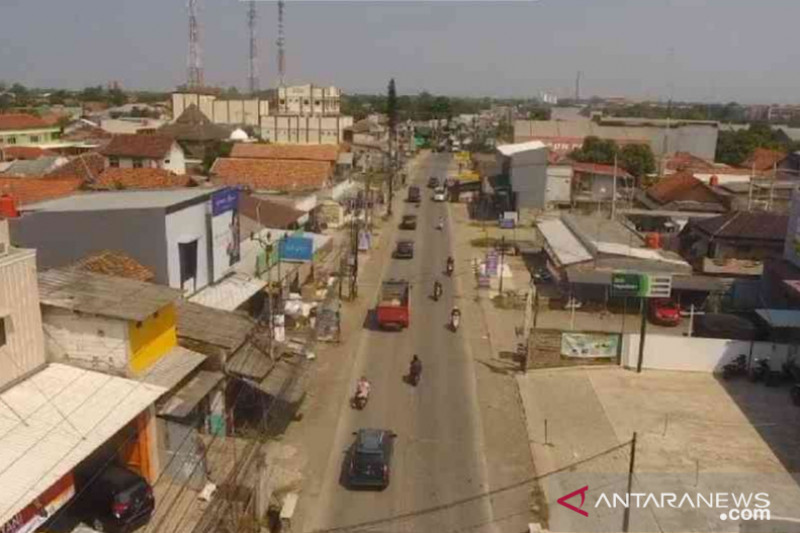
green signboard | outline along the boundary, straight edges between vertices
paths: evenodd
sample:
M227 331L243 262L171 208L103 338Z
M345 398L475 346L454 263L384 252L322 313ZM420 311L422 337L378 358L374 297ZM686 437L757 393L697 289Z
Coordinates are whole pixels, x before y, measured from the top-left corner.
M656 275L633 272L620 272L612 273L611 287L613 296L624 297L663 298L669 298L671 294L671 287L672 279L671 275Z

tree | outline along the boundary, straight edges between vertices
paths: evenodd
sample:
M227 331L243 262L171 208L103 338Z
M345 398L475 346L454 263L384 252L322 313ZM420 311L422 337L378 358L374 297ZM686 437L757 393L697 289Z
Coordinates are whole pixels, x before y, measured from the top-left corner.
M108 92L108 101L114 106L121 106L127 103L128 98L124 91L117 87L116 86L111 88Z
M387 93L386 112L388 116L388 123L390 134L393 136L396 130L397 122L398 102L394 78L392 78L389 83Z
M585 137L582 147L570 153L569 157L576 161L609 165L614 163L614 157L618 149L616 143L612 140L601 139L594 136Z
M93 101L105 101L106 97L105 92L102 86L100 85L94 87L86 87L80 92L78 96L79 100L84 102Z
M203 172L207 175L217 158L222 157L228 157L230 154L232 149L233 143L226 141L215 141L212 145L206 148L203 160Z
M639 178L656 171L655 157L649 145L645 144L632 144L623 146L618 153L618 165L624 169L632 175Z

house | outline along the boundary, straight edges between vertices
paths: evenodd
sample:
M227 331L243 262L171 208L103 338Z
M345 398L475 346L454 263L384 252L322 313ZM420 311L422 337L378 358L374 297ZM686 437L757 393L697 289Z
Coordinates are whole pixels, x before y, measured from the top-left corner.
M158 476L157 437L152 423L155 401L167 391L161 387L61 364L47 362L36 265L36 250L12 247L9 243L7 221L0 219L0 309L0 447L0 528L4 531L33 531L68 502L76 492L75 474L98 457L108 458L107 449L118 455L120 462L152 481Z
M90 254L110 249L123 251L155 273L155 281L191 295L211 283L221 280L239 259L238 190L217 188L178 189L133 191L88 192L22 207L20 216L11 222L12 234L15 242L39 247L40 251L38 258L40 268L55 268L69 265ZM133 235L147 235L147 239L130 237Z
M308 212L299 210L289 205L271 200L260 195L242 194L240 198L239 207L241 220L240 225L241 237L244 239L263 228L286 229L297 229L308 220Z
M797 181L800 177L800 151L797 151L790 153L776 165L778 170L776 179L782 181Z
M64 177L68 177L72 178L76 177L81 179L83 183L90 184L96 181L105 169L107 159L97 152L88 152L83 154L72 157L68 162L52 171L47 174L48 178Z
M776 168L778 164L786 158L787 154L782 151L763 148L756 148L751 155L741 165L742 168L749 169L759 172L768 172L772 173Z
M703 170L712 171L717 168L713 162L704 159L696 156L688 152L678 151L664 159L663 169L662 173L666 175L677 172Z
M689 171L679 171L679 172L665 176L644 191L636 191L635 198L637 203L648 209L668 211L711 212L722 213L727 211L727 204L724 197L719 194L711 187L696 178Z
M24 178L14 177L4 177L0 174L0 195L7 196L11 198L17 207L26 207L41 202L71 195L78 192L83 183L80 178L68 177L60 177L52 178L48 176L28 177ZM5 216L17 216L13 214L5 213ZM16 213L16 206L11 210Z
M761 284L762 305L767 305L772 308L791 309L800 309L800 192L794 190L789 213L789 219L782 253L780 257L769 258L765 260Z
M119 277L102 275L72 268L48 270L39 274L39 290L47 356L50 360L115 376L124 377L161 388L164 392L155 403L157 432L168 436L158 440L158 473L168 466L167 458L182 448L180 441L172 442L170 436L197 426L206 427L213 411L224 412L224 396L220 384L224 376L219 372L200 370L207 356L180 346L177 340L177 303L181 298L181 292L160 285ZM167 475L176 476L175 470L166 470Z
M58 141L60 134L60 128L56 125L49 124L41 118L27 114L0 114L0 146L34 146L45 147Z
M94 181L87 183L87 188L94 190L114 190L131 189L135 190L158 189L169 189L195 186L195 182L186 174L179 175L165 169L153 168L107 168Z
M311 161L324 162L329 165L330 176L337 175L337 166L343 147L342 145L302 145L280 144L236 144L231 148L230 158L255 159L282 161Z
M797 181L779 181L768 179L752 179L747 182L733 182L721 183L712 189L734 210L744 210L769 211L777 213L788 213L791 205L793 191L798 187Z
M628 172L621 168L609 165L590 163L581 163L573 162L572 200L573 204L587 204L591 207L604 203L611 202L616 190L616 200L632 197L635 179Z
M547 165L548 149L544 144L538 141L498 146L496 154L502 169L501 174L508 176L512 194L512 204L517 212L523 209L544 209L546 205L547 173Z
M58 168L62 165L69 161L66 157L57 156L44 156L34 159L16 160L6 166L2 171L2 175L7 176L25 177L32 176L38 176L46 174Z
M7 162L23 160L34 160L45 157L58 155L54 152L34 146L5 146L0 148L0 162Z
M246 187L253 191L290 193L316 191L324 188L330 184L332 177L331 165L325 161L299 161L241 158L218 158L214 163L210 171L214 183L220 185Z
M128 134L153 134L166 123L162 120L149 118L137 118L127 117L125 118L118 118L102 119L100 122L100 128L105 131L113 135Z
M690 221L680 234L680 242L681 254L701 272L709 274L744 275L757 276L761 274L764 260L783 256L789 216L766 212L736 211L715 217Z
M124 134L114 136L108 144L98 152L106 158L106 167L117 168L156 168L168 170L178 174L186 174L186 168L184 151L173 138L161 135L141 134Z
M217 144L228 140L232 133L230 128L214 123L200 111L196 105L190 104L175 121L162 127L158 130L159 134L174 138L180 145L187 157L198 162L202 162L207 152Z

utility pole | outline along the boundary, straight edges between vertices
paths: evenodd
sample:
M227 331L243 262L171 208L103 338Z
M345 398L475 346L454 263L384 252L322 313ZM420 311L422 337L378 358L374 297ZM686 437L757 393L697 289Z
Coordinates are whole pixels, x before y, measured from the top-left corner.
M630 457L627 490L627 494L631 494L632 488L633 477L635 466L635 457L637 437L637 433L634 431L631 443L631 453ZM629 531L630 513L630 505L625 507L624 511L622 531L626 533Z
M643 361L643 356L645 343L647 316L649 312L649 298L643 297L641 300L641 310L642 308L641 318L640 339L637 366L637 373L641 373Z
M504 267L505 245L505 236L502 236L501 239L500 262L499 269L499 292L502 297L503 291L503 271Z
M396 168L396 159L397 109L397 103L395 82L393 78L389 82L387 98L387 110L389 130L389 162L390 166L389 185L389 200L387 214L392 216L393 191Z
M752 205L753 191L755 176L755 161L752 166L751 174L749 182L748 191L748 200L747 211L751 211Z
M614 159L614 165L612 181L612 191L611 214L611 220L615 219L616 210L615 209L616 204L617 188L617 177L618 161L618 157L615 152Z

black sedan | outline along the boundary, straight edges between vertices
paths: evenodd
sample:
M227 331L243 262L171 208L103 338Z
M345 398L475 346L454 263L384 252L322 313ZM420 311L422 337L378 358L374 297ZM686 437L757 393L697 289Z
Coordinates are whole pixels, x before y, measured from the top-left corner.
M394 253L394 258L399 259L412 259L414 256L414 250L413 241L406 240L402 240L397 242L396 247Z
M435 176L431 176L429 179L428 184L427 183L428 188L434 188L434 189L440 185L439 179Z
M361 429L353 433L356 438L349 455L349 463L347 467L347 483L350 488L369 487L383 489L389 485L390 475L390 464L393 451L393 442L396 434L390 430L378 429Z
M417 226L417 215L404 215L402 219L400 227L404 230L415 230Z

